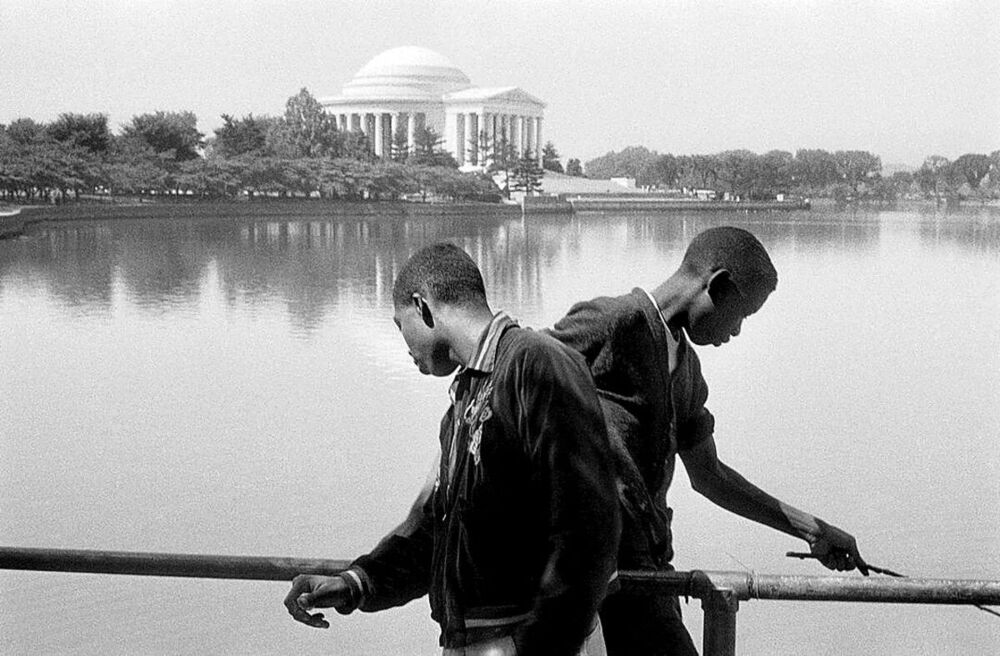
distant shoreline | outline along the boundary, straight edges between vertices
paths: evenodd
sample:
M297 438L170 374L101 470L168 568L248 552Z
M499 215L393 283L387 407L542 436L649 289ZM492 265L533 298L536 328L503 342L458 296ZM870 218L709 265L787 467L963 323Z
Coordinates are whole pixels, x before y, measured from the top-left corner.
M50 221L120 219L122 218L238 217L355 216L452 216L471 215L480 216L521 214L520 205L470 202L454 203L420 203L401 201L330 201L303 199L262 199L250 201L216 200L171 200L164 201L128 202L73 202L57 205L0 206L0 218L7 211L14 211L9 216L16 216L29 222Z
M49 222L88 221L130 219L212 218L253 219L271 218L275 219L365 217L396 218L422 217L465 218L521 218L522 205L467 202L445 203L420 203L401 201L333 201L313 199L259 199L251 201L170 199L165 201L101 202L71 202L59 205L22 205L0 204L0 239L20 236L28 226ZM931 200L909 200L887 207L860 204L854 207L865 210L931 209L938 206ZM579 214L641 210L641 206L616 208L612 202L606 207L580 207L575 210ZM982 203L965 202L959 206L964 209L1000 208L1000 199ZM750 203L717 203L718 211L751 209ZM817 209L835 206L832 200L814 199L811 205ZM529 206L528 215L548 213L542 208ZM676 210L696 209L679 203L677 208L661 211L666 215ZM647 207L648 212L660 213L659 208Z

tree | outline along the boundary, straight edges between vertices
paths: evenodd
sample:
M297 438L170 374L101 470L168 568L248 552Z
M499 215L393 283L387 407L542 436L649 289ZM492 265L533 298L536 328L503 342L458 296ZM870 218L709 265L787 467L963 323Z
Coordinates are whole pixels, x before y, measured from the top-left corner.
M152 191L161 192L167 190L169 174L164 157L159 156L142 138L119 136L113 139L110 162L106 172L109 190L114 194L144 194Z
M563 173L564 169L559 159L560 157L552 141L547 141L544 146L542 152L542 167L544 170Z
M751 151L744 149L723 151L717 155L718 167L717 171L719 180L727 184L732 195L742 194L751 195L755 186L758 172L758 156Z
M203 144L202 140L204 135L197 130L197 119L193 112L170 112L158 111L153 114L146 114L135 116L123 127L122 137L128 140L134 140L148 146L154 153L162 155L177 162L185 161L199 156L198 151Z
M544 169L538 165L537 158L528 148L518 160L515 166L511 172L511 178L513 181L513 190L523 191L527 195L532 195L541 190L542 184L542 179L544 175Z
M48 155L53 163L57 161L61 172L57 177L60 181L57 187L64 193L71 188L78 199L82 190L93 190L105 181L104 168L105 154L109 151L112 138L107 122L107 116L99 113L89 114L62 113L54 123L45 126L45 135L59 147Z
M566 174L575 177L583 177L584 175L583 169L580 160L576 158L572 158L568 160L566 168Z
M804 187L811 192L817 192L829 186L837 183L839 179L837 163L832 154L822 149L800 149L796 152L792 168L792 176L797 186Z
M392 136L392 140L390 146L390 158L396 162L406 162L410 154L408 135L408 125L401 120Z
M761 190L766 190L770 195L789 191L793 187L794 181L793 169L794 157L790 152L778 150L772 150L759 157L759 180L758 185Z
M694 187L703 188L709 188L719 180L719 160L716 155L695 155L685 156L679 159L679 163L681 170L681 176L689 179Z
M956 174L961 176L973 191L978 190L983 178L990 172L992 164L990 157L983 154L976 154L968 153L961 156L955 160L952 164Z
M926 158L922 166L915 175L916 180L920 188L925 194L934 198L936 202L940 202L942 194L949 195L953 192L950 183L952 179L950 174L952 170L951 163L947 158L939 155L933 155Z
M987 182L986 189L995 197L1000 196L1000 150L990 152L989 156L991 164L991 168L987 178Z
M337 129L335 116L328 114L316 98L312 96L306 88L302 88L300 92L287 100L283 117L275 124L268 136L268 144L271 151L279 157L292 158L337 157L341 155L342 139Z
M267 147L267 135L275 120L267 117L254 117L252 113L241 119L236 119L226 113L220 116L224 122L223 126L215 130L215 150L222 157L235 157L246 154L263 154Z
M487 129L481 129L478 134L474 145L478 164L488 171L492 163L492 157L496 147L495 140Z
M675 187L680 177L680 170L677 158L674 155L668 154L658 156L647 164L642 170L637 182L642 185Z
M106 153L110 147L112 136L108 126L108 116L99 113L81 114L64 113L59 115L58 119L47 127L48 134L54 139L61 143L82 148L91 153Z
M494 141L492 149L488 156L488 163L487 172L494 176L494 180L498 177L503 181L502 185L498 183L504 196L509 199L512 188L511 181L513 169L518 165L520 159L514 146L508 140L506 134L500 134Z
M915 176L912 172L906 171L896 171L889 177L888 181L894 192L894 197L905 196L910 193L915 180Z
M853 151L836 151L833 156L837 166L837 172L843 182L848 185L853 194L857 195L860 185L867 181L872 181L877 178L881 171L881 161L879 157L868 152L852 150Z
M603 179L615 177L623 177L640 179L644 170L658 155L642 146L630 146L619 152L611 152L587 162L586 169L588 177Z
M177 177L178 186L198 196L216 198L235 196L238 190L238 179L234 172L233 161L217 156L187 160L180 165L180 172Z
M18 118L11 123L6 129L6 136L13 142L20 145L28 145L46 140L49 136L46 131L44 126L29 118Z
M443 139L431 126L420 126L414 132L414 151L408 162L419 165L428 166L443 166L458 169L458 163L452 155L443 149Z
M372 143L368 136L361 130L354 130L343 133L342 150L341 157L360 161L371 162L375 160L374 148Z

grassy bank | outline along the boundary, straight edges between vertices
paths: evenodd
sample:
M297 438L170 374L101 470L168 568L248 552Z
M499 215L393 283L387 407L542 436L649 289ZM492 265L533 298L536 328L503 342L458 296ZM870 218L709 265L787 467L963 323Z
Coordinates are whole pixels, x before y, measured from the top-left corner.
M520 217L520 206L489 203L420 203L397 201L373 202L359 202L285 199L262 199L251 201L180 201L125 203L92 203L88 202L23 207L19 218L28 222L120 219L199 218L274 218L395 217L456 217L460 216L479 217Z

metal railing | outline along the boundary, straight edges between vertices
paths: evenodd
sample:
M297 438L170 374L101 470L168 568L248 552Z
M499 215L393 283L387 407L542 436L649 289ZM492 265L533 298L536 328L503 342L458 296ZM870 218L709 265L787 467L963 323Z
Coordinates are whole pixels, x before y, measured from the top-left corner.
M753 599L969 605L979 606L1000 605L1000 581L829 576L798 576L693 570L689 572L661 572L629 571L620 573L621 585L654 595L667 594L701 599L704 612L703 656L734 656L736 646L736 617L740 601ZM0 547L0 569L202 578L286 581L301 573L334 574L349 564L344 560L77 550Z

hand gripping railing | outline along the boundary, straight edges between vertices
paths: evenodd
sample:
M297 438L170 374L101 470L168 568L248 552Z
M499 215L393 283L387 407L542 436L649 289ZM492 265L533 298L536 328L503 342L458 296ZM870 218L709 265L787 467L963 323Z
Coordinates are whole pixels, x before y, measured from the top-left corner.
M755 599L973 605L979 606L1000 605L1000 581L862 577L858 576L795 576L758 574L747 572L708 572L696 570L689 572L620 572L622 586L652 595L686 596L702 599L704 614L703 656L734 656L736 640L736 615L740 601ZM346 567L349 561L319 559L47 549L0 547L0 569L254 580L289 581L299 573L333 574Z

